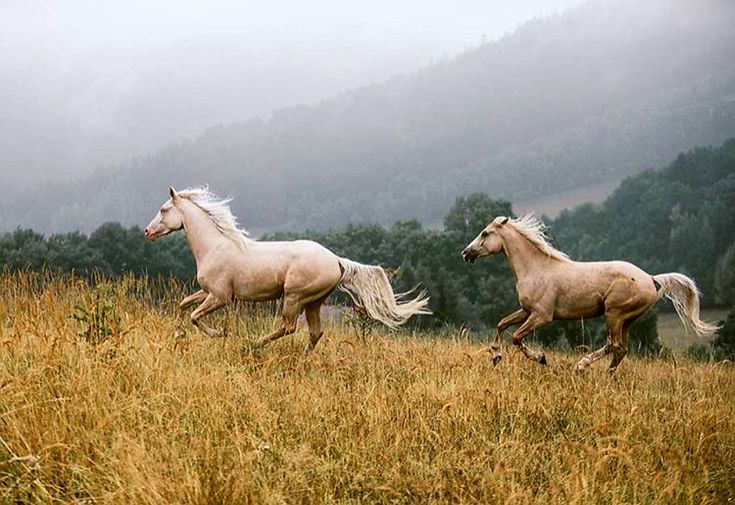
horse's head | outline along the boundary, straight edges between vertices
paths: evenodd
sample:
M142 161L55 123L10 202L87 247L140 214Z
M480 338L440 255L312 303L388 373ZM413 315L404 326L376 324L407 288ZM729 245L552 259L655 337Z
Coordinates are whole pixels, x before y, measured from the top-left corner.
M479 258L500 252L503 247L503 240L498 231L509 221L509 217L497 217L483 229L473 241L469 243L461 253L463 259L469 263L473 263Z
M160 208L158 212L153 219L145 229L144 234L149 241L154 241L160 237L183 228L183 216L176 204L177 204L180 198L175 189L170 186L170 197Z

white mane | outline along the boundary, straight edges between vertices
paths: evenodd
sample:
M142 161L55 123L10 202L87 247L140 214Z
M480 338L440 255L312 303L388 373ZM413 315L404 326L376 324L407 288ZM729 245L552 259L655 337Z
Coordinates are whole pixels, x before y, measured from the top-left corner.
M178 196L187 199L202 209L205 213L214 223L219 231L244 249L252 239L248 239L248 232L240 228L237 222L237 219L232 213L229 206L230 198L225 199L221 199L209 190L207 186L196 188L189 188L178 192Z
M546 225L541 221L529 213L519 218L511 219L510 222L517 231L549 257L561 260L570 260L569 256L555 248L551 245L546 234Z

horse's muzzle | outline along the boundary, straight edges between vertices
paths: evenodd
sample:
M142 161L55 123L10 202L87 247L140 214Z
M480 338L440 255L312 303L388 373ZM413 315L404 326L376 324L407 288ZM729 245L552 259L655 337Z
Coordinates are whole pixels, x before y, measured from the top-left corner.
M478 256L476 252L467 248L465 248L461 253L461 254L463 258L466 262L471 264L475 262L476 261Z
M161 235L159 231L155 230L151 227L149 226L144 229L144 235L147 240L151 242L153 242Z

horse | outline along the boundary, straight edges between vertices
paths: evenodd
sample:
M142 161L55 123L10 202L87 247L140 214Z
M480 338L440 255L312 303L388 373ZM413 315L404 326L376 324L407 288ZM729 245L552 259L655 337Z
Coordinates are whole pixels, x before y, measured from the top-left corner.
M633 264L622 261L578 262L552 246L547 238L545 225L529 214L520 218L496 217L461 252L463 259L471 264L480 258L502 252L509 262L515 281L520 308L497 323L495 338L490 347L495 365L502 359L500 344L504 330L514 325L520 325L512 335L512 341L528 359L546 365L545 353L531 351L522 341L527 335L555 320L564 320L606 316L607 343L601 348L583 357L575 366L576 372L582 372L596 361L612 353L608 372L613 373L627 353L628 335L631 324L664 296L670 299L685 328L702 337L712 336L719 327L699 319L699 292L693 280L680 273L667 273L652 276Z
M254 342L258 348L295 332L299 315L305 311L309 332L309 341L304 349L304 356L312 351L322 336L320 310L327 297L337 288L347 293L355 304L370 317L392 328L398 327L414 315L432 313L427 309L429 298L423 291L412 299L405 299L409 293L394 294L385 270L379 266L366 265L338 256L320 244L307 240L273 242L252 240L238 224L229 207L230 199L221 199L204 187L176 191L172 186L168 197L144 231L145 237L152 242L169 233L183 229L196 262L197 280L201 290L183 299L176 310L175 336L183 336L182 321L185 310L196 304L200 304L190 315L191 323L210 337L222 336L222 330L209 327L202 321L203 317L238 299L252 301L282 300L282 324L274 331Z

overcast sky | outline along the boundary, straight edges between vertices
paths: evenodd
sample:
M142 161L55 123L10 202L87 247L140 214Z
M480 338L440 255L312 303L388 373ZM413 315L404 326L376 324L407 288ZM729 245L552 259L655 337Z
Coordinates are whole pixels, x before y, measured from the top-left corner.
M351 88L383 80L397 73L408 73L431 62L503 36L529 18L564 11L581 0L425 0L353 2L333 0L251 2L243 1L58 1L0 0L0 181L70 176L151 152L170 142L197 135L212 125L242 121L256 115L266 117L272 109L299 103L312 103Z

